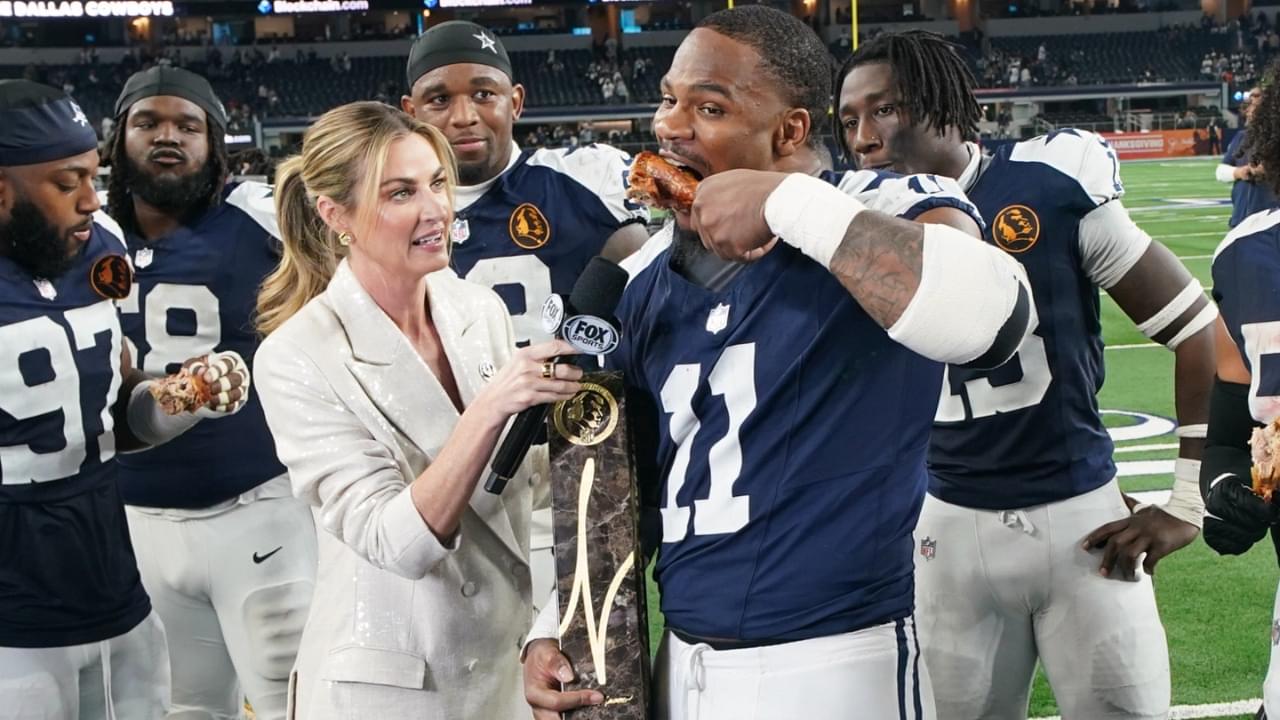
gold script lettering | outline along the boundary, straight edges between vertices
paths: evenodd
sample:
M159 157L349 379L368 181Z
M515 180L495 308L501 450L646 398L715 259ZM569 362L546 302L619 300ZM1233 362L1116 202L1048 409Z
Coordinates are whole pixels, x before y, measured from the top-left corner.
M598 621L594 615L587 547L586 525L590 494L594 482L595 466L594 458L588 458L585 463L580 483L577 525L577 553L573 586L559 630L561 637L566 633L581 601L583 607L583 614L593 663L601 686L607 683L605 656L609 613L621 584L632 567L635 555L634 551L623 560L609 585L601 608Z

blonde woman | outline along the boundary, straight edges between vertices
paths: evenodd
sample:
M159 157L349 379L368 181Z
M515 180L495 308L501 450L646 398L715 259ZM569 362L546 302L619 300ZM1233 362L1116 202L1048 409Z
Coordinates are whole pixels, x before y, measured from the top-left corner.
M294 493L314 506L320 538L316 594L299 649L293 717L315 720L331 718L422 718L494 720L530 717L521 691L519 651L530 620L529 566L530 476L495 497L476 485L509 417L530 406L569 398L579 387L580 370L549 359L573 350L558 340L515 351L506 308L491 290L459 280L448 268L454 170L449 146L437 130L379 102L343 105L323 115L306 134L301 155L282 164L277 175L276 202L285 255L279 268L264 284L259 300L259 324L267 336L258 353L258 388L281 459L288 468Z

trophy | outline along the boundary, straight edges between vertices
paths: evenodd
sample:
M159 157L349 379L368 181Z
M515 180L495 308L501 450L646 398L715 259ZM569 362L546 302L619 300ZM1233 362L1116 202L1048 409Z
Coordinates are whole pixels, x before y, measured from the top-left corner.
M601 372L584 375L580 393L553 406L548 422L555 549L559 605L561 651L572 662L578 679L565 685L564 690L596 689L606 697L602 704L565 713L570 720L649 720L650 674L644 569L638 530L638 506L621 373Z

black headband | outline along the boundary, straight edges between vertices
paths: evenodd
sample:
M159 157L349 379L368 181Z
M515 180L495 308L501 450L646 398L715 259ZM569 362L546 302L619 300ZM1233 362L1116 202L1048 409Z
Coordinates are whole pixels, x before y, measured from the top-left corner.
M224 108L208 81L204 77L180 68L156 66L147 70L135 73L128 80L115 104L115 114L118 119L135 103L142 99L155 96L173 96L188 100L204 110L209 122L224 130L227 125L227 116Z
M62 90L24 80L2 80L0 84L0 166L16 166L36 164L71 157L97 148L97 136L88 118L78 105Z
M477 24L465 21L449 21L433 27L421 35L412 46L407 64L407 85L411 88L418 79L435 68L453 64L471 63L487 65L500 69L510 79L512 75L511 61L503 45L492 32Z

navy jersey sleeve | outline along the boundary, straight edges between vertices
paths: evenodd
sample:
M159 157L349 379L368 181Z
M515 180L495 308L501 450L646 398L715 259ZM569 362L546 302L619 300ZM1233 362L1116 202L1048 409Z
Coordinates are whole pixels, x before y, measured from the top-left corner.
M1241 146L1242 146L1246 136L1246 130L1242 128L1235 133L1229 143L1223 156L1222 163L1234 166L1239 166L1247 164L1247 160L1238 154Z
M1267 423L1280 416L1280 209L1255 213L1236 227L1217 250L1212 264L1213 296L1219 305L1223 320L1251 375L1249 402L1251 414L1259 423Z

